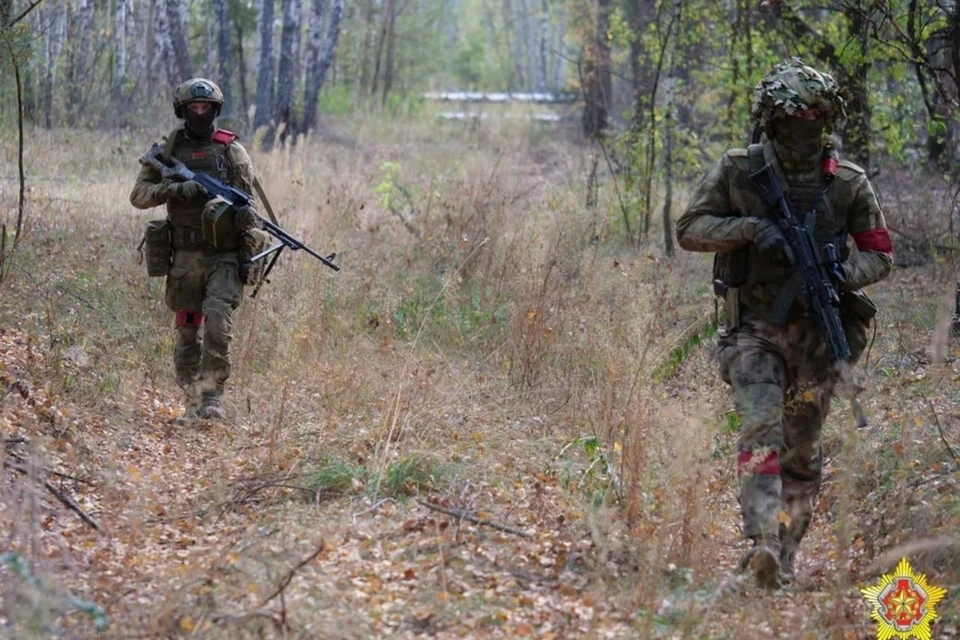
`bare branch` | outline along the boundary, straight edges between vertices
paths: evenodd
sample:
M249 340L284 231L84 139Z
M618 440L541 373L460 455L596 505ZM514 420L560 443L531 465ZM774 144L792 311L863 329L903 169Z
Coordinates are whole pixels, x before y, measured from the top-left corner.
M498 530L525 538L529 539L533 537L527 532L492 521L479 518L465 511L454 509L449 509L426 501L422 499L417 499L418 504L446 515L470 522L482 526L487 526Z
M22 20L38 6L41 4L42 0L38 0L34 1L31 0L29 5L19 16L14 19L9 23L8 27L12 27Z
M323 552L326 542L322 540L314 552L291 569L288 572L280 582L275 591L262 602L260 606L263 607L278 596L281 596L298 571L311 562Z

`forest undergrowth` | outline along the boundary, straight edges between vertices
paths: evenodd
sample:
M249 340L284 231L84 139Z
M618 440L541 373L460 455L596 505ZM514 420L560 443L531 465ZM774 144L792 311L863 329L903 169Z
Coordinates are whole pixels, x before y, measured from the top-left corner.
M618 192L607 175L594 208L584 208L590 149L544 132L499 125L388 124L372 119L331 140L316 139L251 155L283 226L322 253L336 251L343 271L335 274L303 254L286 254L266 287L237 311L227 421L176 426L183 403L172 374L173 315L163 307L161 280L148 278L136 255L143 224L163 211L138 212L126 200L152 133L30 132L26 224L20 244L5 257L0 285L0 432L4 445L0 503L0 636L20 638L331 638L413 637L662 638L874 638L876 629L858 589L893 570L902 555L946 593L933 637L960 639L960 343L949 330L957 275L956 241L930 222L936 192L893 175L876 179L899 245L909 242L914 258L869 292L881 307L874 344L856 370L870 427L856 431L846 399L836 399L823 442L827 470L813 528L801 551L797 586L771 595L731 575L741 552L733 461L738 421L715 368L708 255L683 253L669 258L654 241L636 249L624 238ZM12 229L17 188L0 169L0 219ZM932 237L939 249L916 257L915 239ZM16 167L12 149L3 148L2 167ZM673 210L682 210L689 190L681 189Z

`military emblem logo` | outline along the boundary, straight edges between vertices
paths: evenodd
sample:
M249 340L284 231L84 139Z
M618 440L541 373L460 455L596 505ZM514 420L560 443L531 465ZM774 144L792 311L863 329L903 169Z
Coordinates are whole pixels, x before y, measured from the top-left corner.
M877 640L883 640L915 638L919 640L931 640L931 623L937 616L935 606L946 594L946 589L929 585L925 575L915 573L907 559L903 557L893 573L883 575L876 585L860 590L871 607L871 618L877 621Z

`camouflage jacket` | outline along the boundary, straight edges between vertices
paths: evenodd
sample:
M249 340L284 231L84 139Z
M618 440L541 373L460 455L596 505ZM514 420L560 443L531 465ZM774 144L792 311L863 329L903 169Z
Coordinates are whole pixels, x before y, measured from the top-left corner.
M756 224L768 214L766 207L749 178L750 166L747 149L734 149L727 152L710 170L696 190L690 204L677 222L678 244L687 251L728 252L745 249L748 255L746 283L741 287L740 296L748 312L768 313L776 295L792 271L784 259L781 263L756 253L752 241ZM878 199L863 169L849 161L840 161L836 177L818 207L814 234L818 244L823 245L842 233L847 233L857 247L842 265L847 279L843 290L855 290L879 281L888 275L893 261L892 247ZM772 142L766 142L763 159L774 166L792 204L796 204L798 187L790 194L791 185L813 184L812 192L819 189L819 165L805 176L785 175ZM803 214L794 205L794 214Z
M197 141L190 138L182 128L177 128L163 141L164 153L181 160L191 171L207 173L250 194L254 192L254 172L249 155L232 132L218 129L208 141ZM174 248L200 247L199 231L202 227L202 213L208 198L203 196L187 201L168 201L165 196L160 173L150 166L142 166L130 196L130 203L138 209L146 209L166 204L168 218L173 230Z

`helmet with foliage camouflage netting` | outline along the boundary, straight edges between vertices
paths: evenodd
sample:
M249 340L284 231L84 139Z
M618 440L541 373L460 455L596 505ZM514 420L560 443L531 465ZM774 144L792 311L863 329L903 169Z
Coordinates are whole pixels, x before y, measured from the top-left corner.
M193 78L182 83L175 89L173 101L176 117L183 117L182 106L192 102L209 102L214 104L218 116L223 103L223 94L220 88L213 82L204 78Z
M769 137L772 133L771 125L776 119L789 116L804 110L815 109L822 111L826 119L825 132L830 133L837 124L846 118L845 102L839 93L839 87L832 76L803 64L799 57L779 64L756 87L752 104L751 116Z

